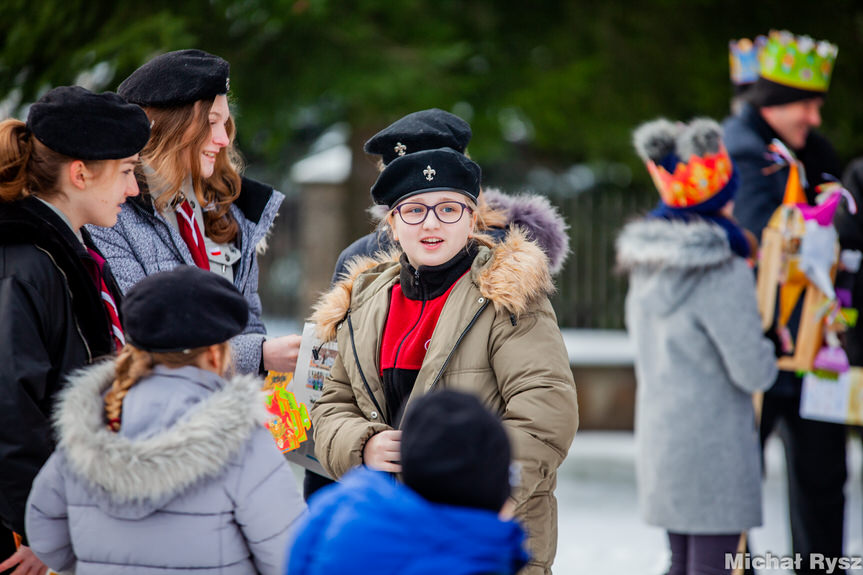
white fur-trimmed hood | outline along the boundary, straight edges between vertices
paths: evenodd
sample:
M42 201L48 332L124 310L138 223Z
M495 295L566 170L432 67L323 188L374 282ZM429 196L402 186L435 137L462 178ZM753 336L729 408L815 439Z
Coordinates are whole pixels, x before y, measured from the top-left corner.
M115 369L114 361L105 361L74 373L59 398L54 418L54 424L58 439L58 450L73 473L104 495L109 506L133 503L147 507L158 505L182 492L199 481L220 474L245 445L255 430L267 418L260 380L252 376L238 376L226 381L222 387L191 408L175 425L142 439L129 438L108 430L105 421L103 395L113 381Z
M618 267L627 271L637 267L687 269L709 268L718 265L732 258L733 254L724 230L716 225L699 219L687 222L666 220L657 218L633 221L625 226L619 235L616 242Z

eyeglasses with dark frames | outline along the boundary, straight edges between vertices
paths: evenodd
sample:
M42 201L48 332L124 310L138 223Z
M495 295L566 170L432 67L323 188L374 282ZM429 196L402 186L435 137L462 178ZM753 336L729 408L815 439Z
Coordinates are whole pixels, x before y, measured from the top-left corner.
M405 202L394 208L393 211L398 213L404 223L410 225L418 225L423 224L430 212L434 212L438 220L444 224L453 224L458 222L462 218L465 209L472 213L472 209L467 205L461 202L451 200L447 200L430 206L417 202Z

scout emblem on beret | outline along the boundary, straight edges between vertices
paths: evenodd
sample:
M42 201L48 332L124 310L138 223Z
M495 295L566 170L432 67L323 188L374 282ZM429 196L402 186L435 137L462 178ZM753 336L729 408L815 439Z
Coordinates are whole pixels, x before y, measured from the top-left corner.
M481 168L461 153L449 148L432 149L407 153L403 156L394 158L379 175L377 180L371 189L371 195L376 204L393 207L401 200L428 191L449 190L462 193L475 202L480 194ZM391 151L393 146L388 146L386 150Z
M394 150L398 156L404 156L406 152L407 148L403 143L399 142L398 141L395 147L394 145Z

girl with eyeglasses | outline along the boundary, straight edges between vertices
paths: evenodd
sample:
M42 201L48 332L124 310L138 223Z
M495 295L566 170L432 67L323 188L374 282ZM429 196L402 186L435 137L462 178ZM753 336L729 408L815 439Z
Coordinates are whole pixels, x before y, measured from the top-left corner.
M411 153L391 161L371 189L374 202L391 208L386 220L398 248L385 257L356 259L348 266L351 273L318 301L313 317L322 340L338 340L339 355L311 413L317 455L326 470L336 479L358 465L400 474L400 423L404 408L421 396L446 388L473 394L500 417L512 441L514 457L521 471L509 504L528 532L531 561L524 573L548 573L555 554L557 534L555 489L557 468L564 459L577 427L578 415L575 388L566 351L548 295L554 289L544 252L515 228L499 244L478 232L476 205L480 190L480 168L463 154L446 148Z

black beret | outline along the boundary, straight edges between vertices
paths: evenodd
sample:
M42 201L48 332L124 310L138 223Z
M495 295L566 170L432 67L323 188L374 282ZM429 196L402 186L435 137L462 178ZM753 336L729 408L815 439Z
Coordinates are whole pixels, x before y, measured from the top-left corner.
M441 390L421 397L408 406L402 423L401 450L402 477L405 484L426 499L433 502L499 511L511 493L510 478L511 448L507 434L498 417L486 409L475 396L450 390Z
M391 162L379 175L371 190L373 201L377 204L393 207L401 200L422 193L436 191L453 190L464 194L476 202L480 194L481 168L463 154L448 148L425 150L400 157Z
M408 114L379 132L367 141L364 146L365 152L382 156L385 166L398 157L418 151L449 147L463 154L472 136L469 124L458 116L440 109L434 108Z
M133 286L127 293L122 303L124 329L127 342L143 350L154 352L173 352L221 343L242 332L248 322L249 312L248 304L242 295L229 281L215 273L192 266L183 265L172 270L148 276Z
M127 158L139 152L147 143L150 133L150 123L143 110L112 92L97 94L78 86L64 86L50 90L31 106L28 114L27 125L34 136L51 150L75 159L86 160L99 160Z
M229 63L221 58L198 49L187 49L167 53L157 56L140 67L120 84L118 92L130 102L143 106L164 107L178 106L201 100L212 100L218 95L227 93L229 89Z

